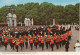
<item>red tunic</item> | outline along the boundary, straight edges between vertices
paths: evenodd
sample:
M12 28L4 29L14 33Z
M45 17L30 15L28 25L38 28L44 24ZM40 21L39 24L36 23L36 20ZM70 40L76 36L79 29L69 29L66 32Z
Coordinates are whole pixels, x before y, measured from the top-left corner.
M41 43L44 43L44 39L43 40L42 38Z
M23 40L20 40L20 43L23 43Z
M51 44L54 44L54 42L55 41L51 40Z
M35 43L38 43L38 40L35 40Z
M4 40L4 43L7 43L7 40Z
M33 43L33 39L30 39L30 43Z
M28 38L27 40L24 41L27 42L28 42Z

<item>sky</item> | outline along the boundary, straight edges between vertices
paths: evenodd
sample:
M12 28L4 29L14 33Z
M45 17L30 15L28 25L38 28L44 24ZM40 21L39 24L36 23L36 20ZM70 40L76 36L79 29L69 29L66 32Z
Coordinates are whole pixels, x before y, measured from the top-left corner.
M0 0L0 8L6 5L13 5L14 4L15 5L20 4L24 4L30 2L37 2L41 4L41 3L46 2L53 3L51 4L58 5L63 5L64 6L69 4L76 5L74 4L79 3L80 0Z

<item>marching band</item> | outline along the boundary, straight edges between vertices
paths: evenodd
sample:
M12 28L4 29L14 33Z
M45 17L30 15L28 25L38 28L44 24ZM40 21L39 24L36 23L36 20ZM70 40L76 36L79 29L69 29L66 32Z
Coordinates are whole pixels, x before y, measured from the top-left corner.
M26 31L26 30L22 32L16 33L18 34L13 35L13 33L9 36L6 35L3 37L5 49L6 51L8 46L6 45L10 44L11 49L13 49L14 50L15 48L18 53L18 49L21 48L22 51L25 45L26 49L30 46L31 50L34 50L33 47L37 48L35 49L42 48L42 52L43 51L45 46L47 50L50 46L51 48L52 52L55 45L57 50L58 49L64 46L65 44L66 48L65 46L67 52L69 47L66 47L70 45L69 44L69 40L71 40L71 34L72 36L71 27L68 27L66 30L66 28L61 26L60 28L58 25L54 25L53 27L48 26L46 27L41 27L37 28L34 30L30 30ZM67 39L68 41L68 42L66 41Z

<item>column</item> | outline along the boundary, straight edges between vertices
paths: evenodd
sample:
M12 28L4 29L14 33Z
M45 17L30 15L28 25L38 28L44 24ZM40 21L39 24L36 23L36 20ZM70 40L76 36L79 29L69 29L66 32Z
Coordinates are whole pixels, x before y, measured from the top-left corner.
M33 17L31 23L33 27Z
M53 19L53 25L55 25L55 19Z

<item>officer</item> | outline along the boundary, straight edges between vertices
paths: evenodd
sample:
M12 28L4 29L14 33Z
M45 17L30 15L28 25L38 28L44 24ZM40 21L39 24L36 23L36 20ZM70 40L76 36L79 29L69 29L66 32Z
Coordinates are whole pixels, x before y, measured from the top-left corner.
M68 52L69 46L70 43L69 43L68 39L66 39L65 46L66 52Z

